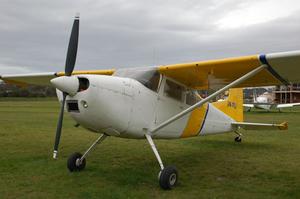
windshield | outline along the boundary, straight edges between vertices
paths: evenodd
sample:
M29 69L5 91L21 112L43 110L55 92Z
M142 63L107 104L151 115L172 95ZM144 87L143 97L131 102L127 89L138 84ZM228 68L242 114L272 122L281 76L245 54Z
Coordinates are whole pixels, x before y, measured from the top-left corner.
M157 92L160 79L160 75L156 68L154 67L148 67L146 68L138 68L122 69L118 69L114 74L114 76L131 78L136 80L148 88L156 92Z

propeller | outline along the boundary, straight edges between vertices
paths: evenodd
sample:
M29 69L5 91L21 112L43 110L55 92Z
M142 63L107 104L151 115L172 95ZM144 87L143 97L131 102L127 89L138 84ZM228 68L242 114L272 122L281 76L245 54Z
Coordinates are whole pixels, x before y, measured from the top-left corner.
M76 60L78 46L79 28L79 14L76 14L75 18L74 19L72 30L69 42L66 60L65 65L65 76L71 76L74 69L75 64ZM64 112L65 103L68 93L63 91L63 99L58 122L56 132L54 147L53 158L55 159L57 158L58 148L60 140L62 128Z

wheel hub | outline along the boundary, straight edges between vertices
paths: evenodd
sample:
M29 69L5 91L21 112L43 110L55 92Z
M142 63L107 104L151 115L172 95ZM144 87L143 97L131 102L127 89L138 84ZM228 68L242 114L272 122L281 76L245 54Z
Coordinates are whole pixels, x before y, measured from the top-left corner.
M76 166L79 167L82 163L80 158L76 159Z
M172 186L176 183L177 177L175 173L174 173L170 175L169 180L171 186Z

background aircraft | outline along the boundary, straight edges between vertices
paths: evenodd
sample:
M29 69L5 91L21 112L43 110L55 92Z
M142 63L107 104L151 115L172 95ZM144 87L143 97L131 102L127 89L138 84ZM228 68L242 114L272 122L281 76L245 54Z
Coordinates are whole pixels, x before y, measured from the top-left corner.
M74 21L68 49L64 72L35 74L9 75L4 75L0 78L8 83L24 86L30 84L50 85L50 83L57 88L57 93L61 106L55 139L53 157L57 158L65 106L67 111L78 124L91 131L100 134L98 139L82 154L76 152L70 156L67 162L68 169L72 172L84 169L86 165L86 157L93 148L110 136L132 139L146 139L154 153L160 166L159 183L163 189L172 189L178 181L178 173L175 166L164 166L153 139L174 139L233 132L237 133L236 142L241 142L241 135L238 130L242 128L250 130L255 129L272 129L287 130L287 123L275 124L251 123L243 121L243 92L239 87L259 86L283 84L290 82L300 82L300 51L249 56L234 58L142 68L74 71L77 52L79 31L79 19L77 15ZM203 99L197 94L196 90L209 88L217 89L217 91ZM220 102L210 103L210 100L230 89L228 99Z
M265 110L278 109L280 112L280 109L285 108L289 108L297 106L300 106L300 103L286 103L278 104L274 102L274 98L270 92L264 92L264 93L258 96L257 97L255 93L253 96L253 103L246 103L242 105L246 108L247 108L247 111L250 111L252 107L253 108L263 109Z

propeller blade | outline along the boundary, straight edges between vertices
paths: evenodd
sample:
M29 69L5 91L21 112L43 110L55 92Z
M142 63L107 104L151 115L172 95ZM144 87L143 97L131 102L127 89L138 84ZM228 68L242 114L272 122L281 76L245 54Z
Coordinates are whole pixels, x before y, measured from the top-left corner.
M78 13L75 17L73 24L72 30L69 42L66 60L65 67L65 75L67 76L71 76L72 72L73 72L76 60L78 46L79 28L79 15ZM58 148L60 140L62 128L64 112L65 103L67 95L67 93L63 91L63 97L61 109L57 126L55 141L54 146L53 158L55 159L57 158Z
M77 53L78 46L79 28L79 15L76 15L74 20L71 34L69 42L67 54L65 66L65 75L67 76L71 76L72 73L75 65Z
M58 122L57 127L55 140L54 147L53 158L55 159L57 158L58 148L60 140L62 128L64 112L65 103L67 94L65 93L63 93L63 100L62 102L61 109Z

